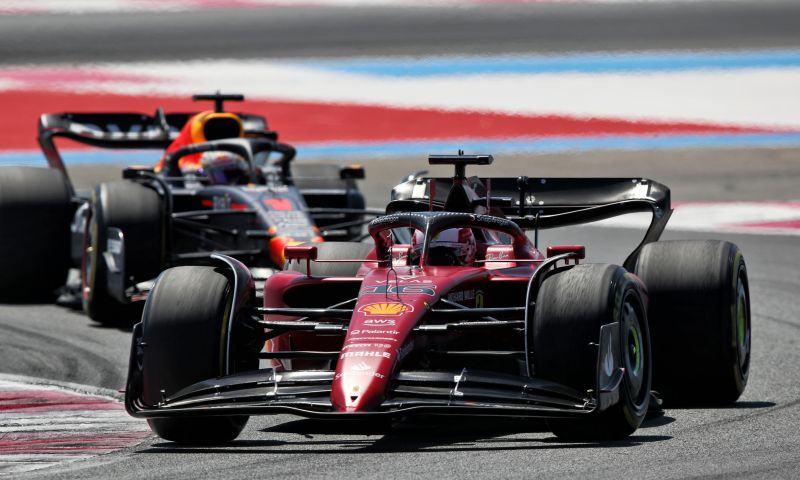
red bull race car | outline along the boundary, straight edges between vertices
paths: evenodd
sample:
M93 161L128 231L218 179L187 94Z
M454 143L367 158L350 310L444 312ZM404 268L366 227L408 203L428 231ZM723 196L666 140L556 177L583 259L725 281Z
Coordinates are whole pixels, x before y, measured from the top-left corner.
M147 419L153 431L166 440L191 443L228 441L238 436L250 415L289 413L313 418L351 420L433 415L532 417L546 419L548 427L561 439L616 440L634 434L651 406L664 402L708 405L734 402L746 388L750 355L750 313L747 272L741 252L732 243L717 241L658 241L671 213L669 188L657 182L639 178L467 178L466 165L492 163L492 156L460 155L430 156L430 163L455 165L454 178L413 178L395 188L385 214L368 224L371 243L312 243L284 247L288 267L267 279L262 300L255 297L252 273L241 263L225 255L214 255L215 266L170 268L161 274L147 300L142 321L134 327L125 405L131 415ZM585 263L586 247L579 245L538 246L539 230L600 220L629 212L649 212L653 218L643 240L620 265Z
M278 141L278 133L268 130L264 117L223 111L223 101L243 101L243 96L218 94L194 96L195 100L214 100L216 109L197 113L165 113L160 109L153 116L129 113L63 113L42 115L39 126L39 141L51 168L0 167L0 228L4 232L0 267L15 275L4 275L0 288L8 296L39 294L46 296L65 282L70 267L75 273L63 298L76 297L88 315L99 322L110 322L139 315L142 300L160 271L175 265L212 265L211 253L225 254L248 265L252 274L261 280L284 265L283 246L306 242L359 239L369 218L356 180L365 177L362 168L292 162L296 149ZM60 137L96 147L122 149L160 149L163 154L155 167L130 167L123 170L122 180L98 184L90 194L75 193L55 142Z

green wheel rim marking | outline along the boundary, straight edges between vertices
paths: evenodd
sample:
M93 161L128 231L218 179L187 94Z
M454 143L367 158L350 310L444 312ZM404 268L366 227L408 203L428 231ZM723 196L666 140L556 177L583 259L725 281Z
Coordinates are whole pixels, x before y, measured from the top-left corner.
M640 372L642 364L641 349L638 329L631 325L629 329L629 337L633 337L633 342L632 346L629 341L629 353L633 353L633 365L632 374L638 376Z
M740 347L744 347L746 328L746 318L744 304L744 299L740 297L738 308L738 335Z
M742 368L748 360L749 350L749 334L747 322L747 299L742 280L739 278L737 289L737 335L739 355L739 363Z

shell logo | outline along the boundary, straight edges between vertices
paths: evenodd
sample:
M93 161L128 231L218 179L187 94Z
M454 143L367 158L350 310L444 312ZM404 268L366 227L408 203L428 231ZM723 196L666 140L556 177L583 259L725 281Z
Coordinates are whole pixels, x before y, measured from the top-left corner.
M389 316L396 316L408 312L413 312L414 310L413 306L395 302L386 302L382 303L374 303L361 306L358 311L366 315Z

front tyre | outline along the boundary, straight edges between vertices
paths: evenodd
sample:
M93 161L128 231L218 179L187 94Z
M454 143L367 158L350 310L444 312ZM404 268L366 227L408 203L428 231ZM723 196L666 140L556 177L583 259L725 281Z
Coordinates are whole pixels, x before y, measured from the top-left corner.
M620 266L598 264L586 264L552 271L543 282L536 299L533 322L533 356L536 377L550 380L588 393L597 389L598 347L601 326L618 322L619 328L616 333L620 350L618 354L625 371L621 385L619 402L593 417L581 420L549 420L548 425L559 438L570 440L613 440L625 438L633 433L644 419L649 403L652 372L650 350L650 337L641 284Z
M231 283L221 270L213 267L186 266L168 269L160 275L146 302L141 326L143 350L138 359L132 359L138 369L134 371L140 384L142 402L147 405L155 405L184 388L199 381L217 377L226 373L226 361L225 348L233 299ZM231 441L239 435L247 422L248 416L209 416L147 419L151 429L162 439L184 443L218 443Z

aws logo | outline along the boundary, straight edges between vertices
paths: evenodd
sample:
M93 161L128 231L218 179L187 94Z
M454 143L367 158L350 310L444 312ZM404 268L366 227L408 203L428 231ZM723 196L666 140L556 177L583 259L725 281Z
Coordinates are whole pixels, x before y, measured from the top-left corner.
M361 306L358 311L366 315L385 316L397 316L407 312L413 312L414 310L413 306L404 304L397 302L382 302L380 303L373 303Z
M363 324L369 326L395 326L397 322L393 319L377 318L379 319L368 319L364 320Z

